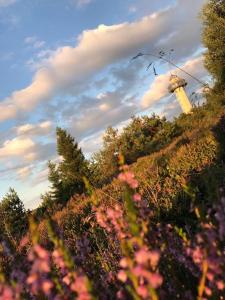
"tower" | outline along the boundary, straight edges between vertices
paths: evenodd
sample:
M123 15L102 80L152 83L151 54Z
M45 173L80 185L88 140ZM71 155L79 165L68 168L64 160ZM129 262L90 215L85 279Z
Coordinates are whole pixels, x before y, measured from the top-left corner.
M177 98L183 111L183 112L187 114L191 112L192 106L184 88L187 84L187 82L183 79L179 77L176 75L171 75L170 79L170 83L168 88L171 93L173 93L175 92Z

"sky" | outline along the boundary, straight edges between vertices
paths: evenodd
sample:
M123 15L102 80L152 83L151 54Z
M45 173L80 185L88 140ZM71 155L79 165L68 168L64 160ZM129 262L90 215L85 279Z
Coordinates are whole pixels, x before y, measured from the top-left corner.
M75 137L86 156L89 157L100 148L105 129L109 126L120 128L129 122L130 116L156 113L170 119L182 113L174 95L167 94L170 73L180 75L188 81L188 93L199 90L199 84L192 79L163 61L154 61L153 57L147 56L134 60L130 59L139 52L158 54L160 50L164 50L172 61L201 80L207 79L208 75L203 65L203 55L204 49L201 43L201 24L199 15L205 0L42 0L0 0L0 200L5 195L10 187L14 188L27 208L37 207L40 203L40 195L49 190L47 161L57 159L55 130L57 126L64 128ZM150 62L154 63L158 76L154 75L152 68L145 70Z

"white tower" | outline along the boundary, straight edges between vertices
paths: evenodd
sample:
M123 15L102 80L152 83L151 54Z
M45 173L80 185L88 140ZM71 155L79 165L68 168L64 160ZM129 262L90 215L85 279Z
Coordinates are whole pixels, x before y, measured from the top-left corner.
M177 99L179 102L183 112L186 114L190 113L192 108L192 106L184 88L187 84L187 82L183 79L179 77L176 75L171 75L170 79L170 83L168 88L171 93L173 93L175 92Z

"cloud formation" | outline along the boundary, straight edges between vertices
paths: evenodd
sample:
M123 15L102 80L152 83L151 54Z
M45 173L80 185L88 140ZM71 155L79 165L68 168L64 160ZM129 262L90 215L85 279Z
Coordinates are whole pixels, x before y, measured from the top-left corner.
M28 36L30 37L26 37L24 40L25 44L32 46L34 49L38 49L43 47L45 45L45 41L41 40L40 40L35 36Z
M32 160L34 159L35 151L34 153L35 144L32 140L32 139L24 137L16 137L10 140L6 140L3 144L3 145L0 149L0 159L3 159L11 157L23 157L28 160Z
M33 136L45 135L47 134L51 131L52 127L52 122L50 121L45 121L36 125L34 124L29 124L29 123L19 126L15 128L17 135L22 136L20 135Z
M0 117L0 121L4 121L8 119L16 117L18 113L31 111L37 105L50 99L58 93L69 94L70 90L78 87L89 78L107 66L120 60L131 56L140 49L147 47L153 52L159 47L172 44L177 45L179 56L183 56L189 55L192 50L196 48L196 40L199 45L199 24L196 16L198 9L202 4L204 0L198 0L195 6L188 4L186 0L179 0L177 6L173 6L165 10L147 16L138 21L130 23L124 23L110 26L100 25L95 29L85 31L79 36L77 46L73 47L66 46L58 49L52 54L48 60L44 62L40 68L35 74L31 84L27 87L21 90L13 92L9 97L0 102L0 109L2 113ZM177 14L178 7L182 7L182 12ZM188 20L191 18L194 20L190 25ZM174 35L168 35L173 31ZM183 32L187 32L186 36ZM159 41L160 36L162 37Z

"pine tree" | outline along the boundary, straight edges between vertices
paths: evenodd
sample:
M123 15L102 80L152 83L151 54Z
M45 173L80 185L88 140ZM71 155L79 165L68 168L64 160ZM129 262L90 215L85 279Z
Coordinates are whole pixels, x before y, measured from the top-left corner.
M10 239L13 239L17 241L25 234L28 227L28 220L26 211L23 203L18 196L15 190L11 188L10 187L9 191L3 199L1 203L0 202L1 220L1 226L4 230L5 235Z
M91 177L91 182L94 186L99 187L110 182L115 175L119 170L118 159L119 148L118 139L118 130L111 127L108 127L103 137L103 149L94 154L93 159L90 166L92 172Z
M203 42L208 51L205 54L205 65L208 70L213 76L215 80L216 87L219 87L224 92L225 84L225 0L210 0L205 6L203 10L202 16L203 22Z
M64 130L58 127L56 131L57 139L57 150L58 154L61 158L61 162L57 165L49 161L49 179L52 184L53 196L57 202L61 203L65 202L76 193L80 194L84 192L84 184L83 177L88 177L88 170L87 163L83 154L77 143L73 137Z
M62 202L66 201L67 197L66 198L66 193L64 193L62 180L58 169L58 166L54 163L50 161L49 161L48 165L49 171L48 178L51 184L52 184L51 189L51 196L55 203L56 202Z

